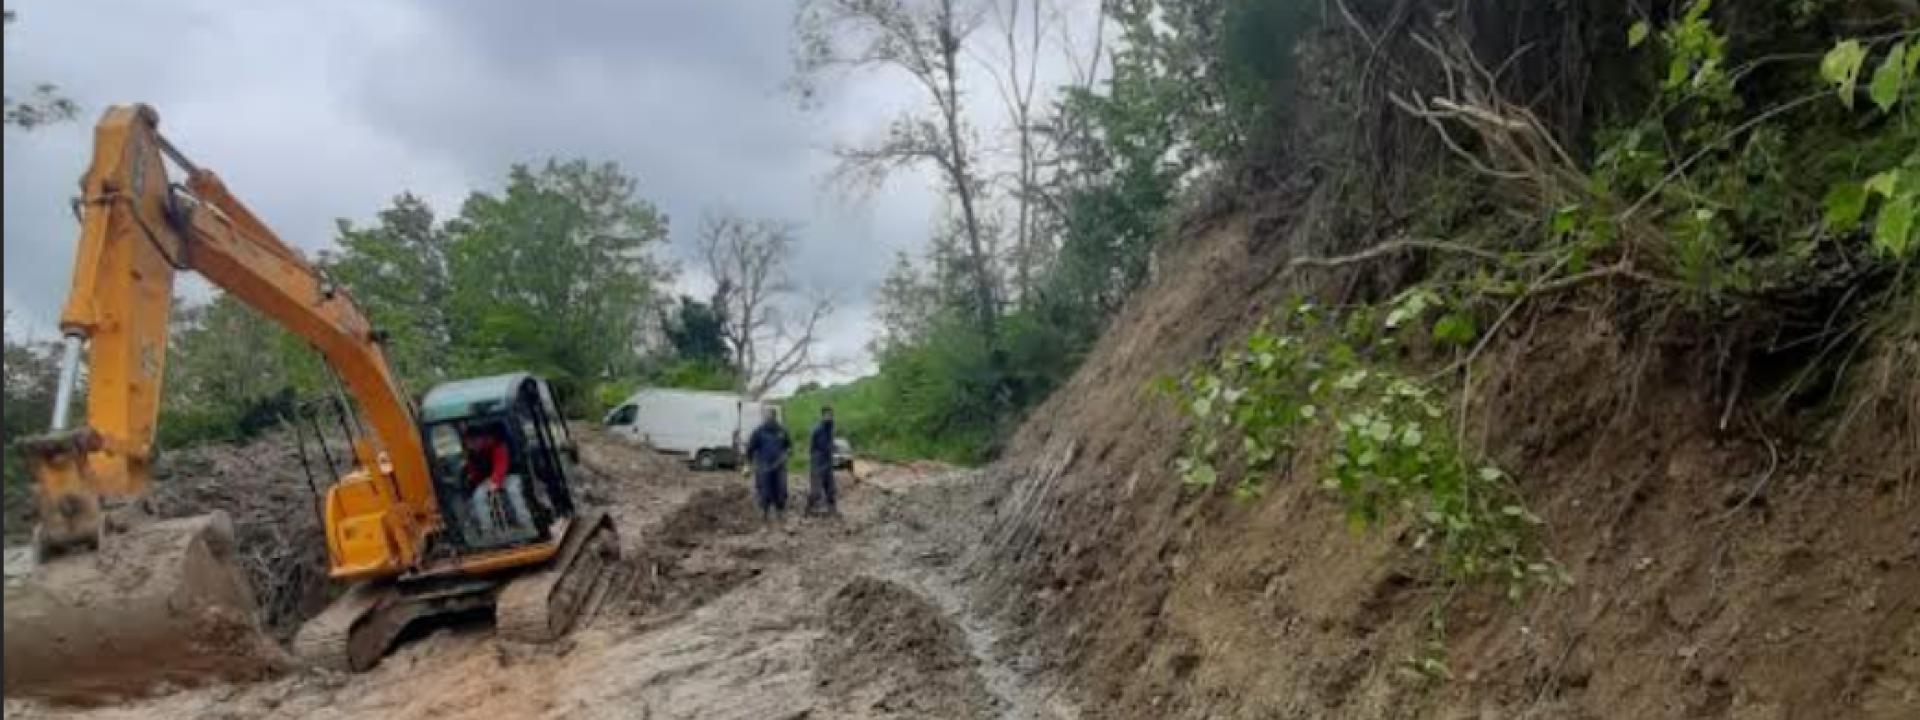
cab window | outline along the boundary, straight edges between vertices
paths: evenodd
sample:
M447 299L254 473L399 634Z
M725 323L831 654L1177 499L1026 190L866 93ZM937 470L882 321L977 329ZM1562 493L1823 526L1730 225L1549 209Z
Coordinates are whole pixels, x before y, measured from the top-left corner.
M611 426L619 426L632 425L637 416L637 406L630 404L618 408L609 418L607 424Z

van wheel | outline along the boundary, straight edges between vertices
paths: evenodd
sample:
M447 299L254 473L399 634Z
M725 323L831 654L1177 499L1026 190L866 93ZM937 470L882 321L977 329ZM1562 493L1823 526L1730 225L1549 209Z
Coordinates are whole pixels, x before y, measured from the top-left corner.
M694 462L694 469L701 471L711 471L717 469L717 463L715 457L711 451L706 450L702 450L697 452Z

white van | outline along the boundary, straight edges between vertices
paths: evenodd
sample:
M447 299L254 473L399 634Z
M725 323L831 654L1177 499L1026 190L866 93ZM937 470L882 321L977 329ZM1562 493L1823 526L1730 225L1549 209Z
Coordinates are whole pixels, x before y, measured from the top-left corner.
M738 466L747 439L760 421L763 409L770 405L725 392L657 388L641 390L610 411L604 421L609 431L649 446L657 451L683 456L694 468L705 470Z

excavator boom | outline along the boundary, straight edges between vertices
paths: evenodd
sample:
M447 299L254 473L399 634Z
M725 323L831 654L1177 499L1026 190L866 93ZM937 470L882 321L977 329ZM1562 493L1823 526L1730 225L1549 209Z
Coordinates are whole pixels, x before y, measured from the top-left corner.
M251 592L233 565L231 525L219 515L150 524L110 536L107 509L142 492L150 480L175 277L189 269L311 344L343 383L372 430L355 441L356 469L329 489L326 502L329 556L334 577L392 577L417 564L425 535L440 522L413 406L390 370L374 330L346 293L271 231L210 172L193 164L159 134L157 113L143 105L110 107L96 126L93 157L77 204L82 225L70 296L60 319L65 345L51 433L22 442L36 486L35 554L42 560L29 578L7 583L4 674L7 694L96 694L194 674L247 675L278 662L275 646L260 636ZM67 423L84 346L87 374L85 421L74 428ZM184 172L184 184L169 181L169 163Z

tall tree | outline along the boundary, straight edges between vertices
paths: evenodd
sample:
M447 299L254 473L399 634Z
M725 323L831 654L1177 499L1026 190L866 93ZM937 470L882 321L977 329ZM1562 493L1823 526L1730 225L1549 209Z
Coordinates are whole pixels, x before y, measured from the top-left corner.
M279 423L298 395L314 396L331 388L323 360L303 341L284 330L281 326L229 295L221 294L209 303L183 307L174 313L169 340L159 441L165 446L246 436Z
M20 438L45 430L50 420L58 368L57 349L52 343L27 340L15 337L9 329L4 339L4 398L0 408L4 423L0 430L0 502L4 502L4 532L10 538L23 533L27 527L26 516L33 504L24 459L13 443Z
M537 171L519 165L510 170L507 188L499 196L475 192L464 204L459 218L447 227L456 236L448 250L452 336L457 338L456 361L462 375L527 368L553 378L568 391L582 390L594 382L637 370L639 359L638 337L642 319L657 316L657 291L667 275L649 252L667 237L667 217L636 194L637 182L613 164L594 165L577 160L566 162L551 161Z
M732 355L726 339L725 317L712 304L684 295L679 298L679 305L671 313L663 313L662 323L663 331L676 359L701 363L724 368L732 366Z
M456 343L448 306L453 291L447 262L454 237L435 220L434 211L413 194L401 194L369 227L357 227L346 220L338 221L338 251L323 255L322 262L332 276L347 288L378 331L385 332L387 356L407 385L419 391L449 377Z
M1050 139L1036 119L1041 53L1058 13L1050 12L1046 0L995 0L991 6L994 23L1002 41L1004 55L993 78L1004 107L1015 146L1015 165L1009 194L1015 207L1011 253L1014 267L1012 287L1023 303L1033 292L1036 272L1049 254L1039 227L1039 191Z
M796 24L799 36L796 80L804 98L812 98L815 82L834 69L884 69L906 74L923 91L932 111L911 112L894 120L885 138L873 144L837 147L843 177L876 182L897 168L931 164L940 174L956 202L971 267L972 313L991 346L999 312L991 233L985 218L985 183L978 168L961 87L963 44L981 21L984 7L959 0L803 0Z
M874 293L875 315L879 332L870 344L870 350L876 355L917 342L924 338L939 307L938 290L906 253L896 254L895 263Z
M734 366L740 373L739 389L751 396L760 397L788 378L827 367L831 363L815 355L820 324L834 312L833 299L822 294L803 298L790 281L787 266L795 240L795 228L791 223L769 220L751 220L727 213L713 213L703 218L698 237L703 258L717 288L711 305L718 311L723 336L733 351Z
M45 429L50 418L58 365L55 349L50 343L19 339L8 333L4 345L4 403L0 403L0 416L4 416L4 436L0 436L0 442L10 443L22 436Z

